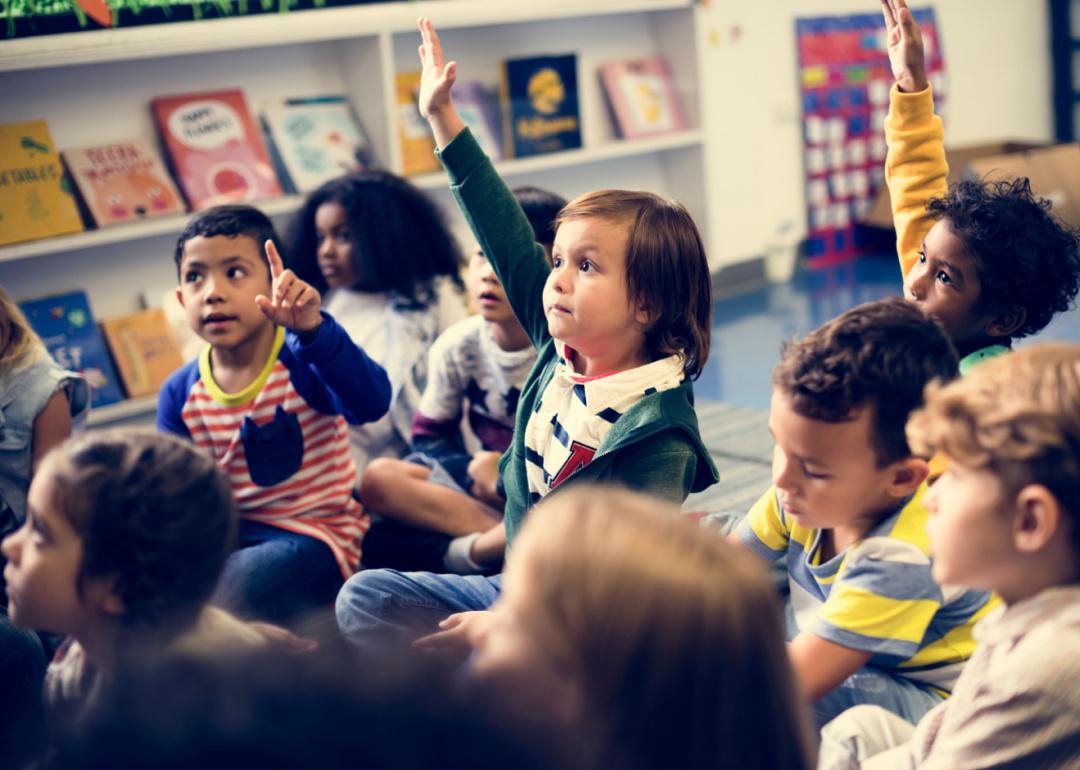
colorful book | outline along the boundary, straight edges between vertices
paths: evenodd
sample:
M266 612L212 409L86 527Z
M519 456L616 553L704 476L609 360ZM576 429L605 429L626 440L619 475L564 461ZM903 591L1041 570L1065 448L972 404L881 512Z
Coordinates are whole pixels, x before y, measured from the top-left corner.
M606 62L597 70L617 135L629 139L667 133L685 129L687 123L667 61L662 55L647 58Z
M157 393L168 376L184 363L180 348L163 310L155 309L103 321L101 327L125 391L129 399Z
M77 232L84 230L70 183L64 173L60 157L54 146L46 121L38 120L23 123L0 125L0 245Z
M343 96L286 99L267 105L262 112L262 119L281 180L294 192L309 192L332 178L371 165L370 145L347 99Z
M503 150L501 136L501 118L499 111L497 94L487 88L480 81L473 80L454 83L453 92L453 101L462 119L484 151L494 162L503 158Z
M504 139L507 157L522 157L582 147L577 81L577 60L575 54L505 60L503 65Z
M282 191L260 131L248 108L242 90L228 90L161 97L152 100L152 109L174 173L192 209L200 209L220 204L252 202L281 195Z
M421 76L419 71L397 73L395 77L395 87L397 110L396 122L401 149L403 174L408 175L440 170L439 162L434 154L435 146L434 139L428 124L419 111L417 100Z
M43 341L50 354L61 367L81 373L87 380L90 387L92 408L118 402L123 398L118 377L109 357L103 337L94 321L85 291L75 291L70 293L22 302L20 307L35 331Z
M177 189L165 168L163 160L151 141L138 139L64 150L61 157L75 182L83 203L91 218L98 227L161 215L183 213L186 209Z

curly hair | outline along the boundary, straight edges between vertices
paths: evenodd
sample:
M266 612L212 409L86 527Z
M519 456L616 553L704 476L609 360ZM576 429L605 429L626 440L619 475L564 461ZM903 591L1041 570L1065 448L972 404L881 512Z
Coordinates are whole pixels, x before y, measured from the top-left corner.
M802 339L784 344L781 351L782 359L772 373L772 385L791 398L794 411L807 418L833 423L855 419L854 411L864 406L873 406L874 447L879 468L912 454L905 437L905 425L911 411L922 404L924 387L934 380L950 381L959 373L956 350L938 323L924 316L916 306L896 297L861 304L836 317Z
M936 220L944 219L977 262L982 290L977 307L984 312L993 313L1017 309L1024 313L1023 323L1010 337L1017 338L1035 334L1046 326L1054 315L1070 307L1080 287L1080 250L1077 233L1057 220L1051 213L1051 201L1034 197L1027 177L1007 181L985 182L966 180L953 185L945 196L930 201L926 209Z
M174 254L178 277L187 241L199 236L208 238L218 236L233 238L244 236L254 240L258 253L265 259L264 243L268 240L273 242L283 260L286 260L286 252L271 220L261 211L251 206L230 204L212 207L196 214L187 224L178 239Z
M425 304L430 300L435 277L448 277L459 289L463 289L460 270L463 261L460 249L439 208L420 190L403 178L383 170L367 170L336 178L325 183L307 198L291 223L288 234L291 250L287 265L302 279L322 292L327 290L327 283L317 264L318 239L315 226L316 210L325 203L336 203L345 209L351 242L354 275L367 277L363 284L353 288L367 291L394 292L413 302Z
M115 576L115 590L124 604L124 624L162 630L183 628L194 619L212 593L235 538L237 515L229 484L211 457L179 438L157 433L127 430L89 433L67 440L58 451L61 458L55 473L54 502L83 539L83 555L79 573L79 589L86 578Z

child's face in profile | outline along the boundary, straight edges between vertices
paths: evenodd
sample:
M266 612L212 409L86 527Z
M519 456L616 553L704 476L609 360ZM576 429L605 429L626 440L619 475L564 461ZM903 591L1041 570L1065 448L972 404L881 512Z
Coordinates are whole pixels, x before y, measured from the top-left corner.
M261 246L253 238L242 235L236 237L220 236L196 236L186 242L180 266L180 285L177 290L177 296L187 315L189 325L200 337L219 349L235 348L247 342L266 329L270 322L256 306L255 297L260 294L270 296L271 284L269 267Z
M486 321L499 324L517 321L512 309L506 297L505 292L494 271L478 244L470 256L467 274L467 282L471 299L478 312Z
M317 262L319 269L330 288L352 288L357 284L357 277L353 262L353 244L349 224L347 211L340 203L329 201L317 207L315 214L315 225L317 244Z

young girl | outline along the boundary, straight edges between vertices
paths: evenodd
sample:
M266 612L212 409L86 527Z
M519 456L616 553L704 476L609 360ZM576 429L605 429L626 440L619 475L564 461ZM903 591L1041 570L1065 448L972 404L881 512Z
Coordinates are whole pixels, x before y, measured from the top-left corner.
M324 295L323 306L369 356L385 368L393 388L390 412L378 421L350 428L350 439L358 472L362 472L370 459L383 456L398 457L407 452L412 420L425 377L426 352L437 336L465 316L460 251L438 208L416 187L389 172L372 170L332 179L310 195L295 218L291 231L290 268Z
M605 481L641 489L681 504L690 492L704 489L717 480L716 470L699 436L691 383L708 356L711 304L710 276L700 234L683 206L649 193L609 190L587 193L568 203L556 218L556 238L549 265L520 206L462 122L450 99L456 64L443 65L442 49L430 21L422 18L420 109L431 125L456 198L505 291L512 309L537 350L537 361L521 392L512 444L499 465L505 491L503 530L491 530L472 543L470 558L476 564L491 562L511 541L530 507L562 484ZM338 596L338 621L347 635L360 644L372 631L395 639L429 627L433 616L455 611L487 609L499 593L499 578L375 572L354 576ZM468 643L468 624L482 621L472 616L443 635L446 643Z
M625 489L572 489L540 504L518 538L489 630L478 639L469 672L508 711L559 726L576 725L583 734L596 736L596 766L625 770L676 767L688 770L711 768L807 770L812 754L808 721L796 696L794 676L785 656L782 616L770 580L750 556L679 515L675 507Z

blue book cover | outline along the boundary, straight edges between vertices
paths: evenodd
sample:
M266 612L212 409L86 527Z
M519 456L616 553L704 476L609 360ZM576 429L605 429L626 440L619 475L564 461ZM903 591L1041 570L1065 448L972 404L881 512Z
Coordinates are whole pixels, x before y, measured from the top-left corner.
M582 147L577 81L576 54L507 59L504 63L503 95L506 103L504 136L508 156L522 157Z
M53 359L62 367L83 374L90 386L92 408L119 402L123 397L118 378L105 344L104 339L93 318L86 293L81 290L23 302L19 305L32 327L42 340Z

